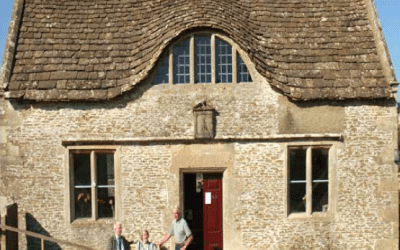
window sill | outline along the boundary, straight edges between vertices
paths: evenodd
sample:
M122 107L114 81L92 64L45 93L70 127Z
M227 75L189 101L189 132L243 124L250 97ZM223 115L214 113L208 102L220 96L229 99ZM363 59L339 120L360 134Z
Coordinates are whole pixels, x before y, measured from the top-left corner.
M114 224L116 220L114 219L116 218L103 218L95 220L94 220L91 218L81 218L73 220L71 223L70 223L72 227L76 227L76 228L89 226L94 225L103 226L107 226L107 227Z
M287 216L287 219L290 221L316 221L320 222L321 221L329 221L333 218L331 213L328 211L326 212L315 212L311 214L303 213L292 213Z

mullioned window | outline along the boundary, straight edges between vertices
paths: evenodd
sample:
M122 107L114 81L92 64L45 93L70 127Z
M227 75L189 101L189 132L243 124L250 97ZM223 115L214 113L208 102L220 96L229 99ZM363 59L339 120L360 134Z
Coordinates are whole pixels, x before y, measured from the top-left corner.
M246 65L236 48L230 44L217 34L200 33L198 34L193 34L178 41L170 47L166 56L161 60L153 80L154 84L179 84L202 83L239 83L252 82L252 78Z

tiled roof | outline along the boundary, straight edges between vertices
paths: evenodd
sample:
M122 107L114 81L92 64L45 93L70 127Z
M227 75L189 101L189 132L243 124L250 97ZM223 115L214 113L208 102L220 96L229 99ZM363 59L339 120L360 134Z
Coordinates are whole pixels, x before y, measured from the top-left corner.
M21 98L40 101L75 100L101 100L113 98L133 88L146 77L170 42L183 32L196 27L205 27L222 31L239 45L247 53L259 72L269 81L274 88L293 99L302 100L322 99L393 98L392 83L385 74L376 43L365 0L192 0L188 1L180 0L171 1L157 0L26 0L17 39L15 58L5 94L9 98Z

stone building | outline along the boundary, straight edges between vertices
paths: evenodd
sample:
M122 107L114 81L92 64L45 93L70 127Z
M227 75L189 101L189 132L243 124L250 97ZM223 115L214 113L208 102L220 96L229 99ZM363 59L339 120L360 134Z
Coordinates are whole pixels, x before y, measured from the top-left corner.
M396 94L397 84L373 0L198 0L194 1L126 0L15 0L0 80L1 122L1 207L13 204L17 207L18 227L103 250L115 221L122 221L126 238L136 241L142 228L150 231L150 240L159 241L168 230L172 219L172 208L179 204L194 234L192 249L398 249L399 233L399 185L396 153L398 148ZM18 249L35 249L35 240L19 236ZM173 239L164 246L172 250ZM65 248L53 244L51 249Z

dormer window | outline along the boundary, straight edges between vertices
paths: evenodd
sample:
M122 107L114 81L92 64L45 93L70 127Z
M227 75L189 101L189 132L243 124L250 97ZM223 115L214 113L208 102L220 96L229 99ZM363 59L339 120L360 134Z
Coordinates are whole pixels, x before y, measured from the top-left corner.
M195 83L211 83L212 70L211 53L211 36L203 35L198 35L194 37L195 41Z
M178 84L182 83L186 83L190 82L190 52L189 39L182 41L175 46L173 50L174 74L174 82Z
M154 79L154 82L160 84L169 83L169 58L167 57L165 57L162 62L157 71L157 73Z
M217 72L216 77L216 82L219 83L227 83L232 82L232 51L232 47L224 41L217 38L216 41L216 68Z
M227 42L224 38L214 34L201 34L193 34L177 42L171 46L166 56L162 60L158 67L156 74L153 81L157 84L171 84L218 83L239 83L252 81L248 68L242 59L236 48Z
M238 56L237 59L237 78L239 83L242 82L250 82L252 81L247 67L243 60L242 60L240 56Z

